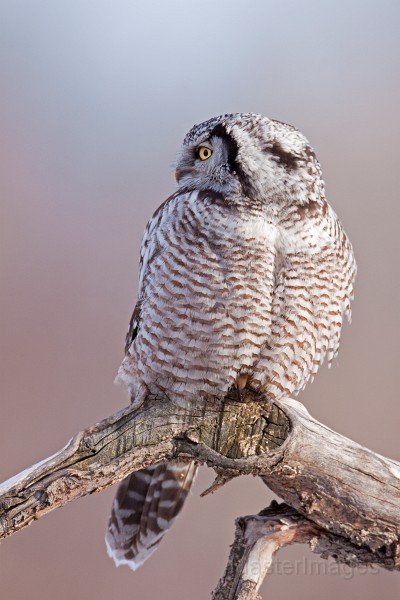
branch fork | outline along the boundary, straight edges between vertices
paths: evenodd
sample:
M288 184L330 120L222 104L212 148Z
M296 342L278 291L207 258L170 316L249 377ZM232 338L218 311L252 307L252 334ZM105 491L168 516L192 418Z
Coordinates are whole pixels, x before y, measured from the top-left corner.
M400 464L373 452L331 430L311 417L302 404L291 399L272 403L261 396L254 401L239 403L229 399L218 404L211 400L187 409L172 404L167 398L150 397L139 407L130 406L79 433L59 452L0 485L0 539L20 530L50 511L86 494L98 492L123 479L131 472L161 461L185 457L211 466L217 473L216 481L202 495L213 492L233 478L246 473L259 476L286 504L273 504L259 514L238 519L235 538L225 574L212 596L213 600L254 600L258 598L258 590L276 552L286 544L308 542L313 551L325 558L330 556L351 566L377 565L390 570L400 570Z

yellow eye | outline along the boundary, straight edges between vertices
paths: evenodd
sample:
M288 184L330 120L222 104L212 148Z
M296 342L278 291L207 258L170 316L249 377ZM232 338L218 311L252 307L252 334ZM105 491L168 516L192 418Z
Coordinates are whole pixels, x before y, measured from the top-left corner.
M212 150L209 148L204 146L200 146L198 149L198 156L202 161L206 160L210 158L212 154Z

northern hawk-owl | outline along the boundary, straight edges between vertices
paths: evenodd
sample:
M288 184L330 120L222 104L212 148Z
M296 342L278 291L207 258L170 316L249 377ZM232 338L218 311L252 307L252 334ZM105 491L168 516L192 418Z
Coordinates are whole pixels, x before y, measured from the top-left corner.
M246 387L261 392L273 400L298 394L326 358L330 362L337 352L343 317L349 317L356 267L351 245L335 213L326 201L319 163L307 139L292 126L254 114L221 115L193 127L185 137L176 162L177 191L160 206L148 223L142 240L138 297L126 341L126 355L117 376L128 386L133 402L140 404L148 393L166 392L171 401L186 405L205 397L222 399L234 390L239 398ZM115 499L106 538L109 553L117 564L127 564L135 570L153 552L179 512L188 493L196 471L194 464L175 462L156 465L132 474L121 483Z

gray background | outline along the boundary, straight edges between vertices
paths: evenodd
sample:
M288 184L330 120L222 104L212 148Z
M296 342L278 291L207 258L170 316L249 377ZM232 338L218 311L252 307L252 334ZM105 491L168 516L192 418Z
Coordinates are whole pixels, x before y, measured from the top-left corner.
M171 164L185 131L194 123L227 111L255 111L296 125L309 137L322 163L329 199L339 214L354 245L359 266L353 324L344 328L341 351L332 369L323 368L301 397L313 415L328 425L383 454L399 459L398 343L399 337L399 123L399 3L395 1L188 1L151 2L91 0L1 0L0 7L1 368L0 479L4 479L60 448L73 433L127 404L125 393L113 385L135 296L139 243L145 223L159 203L175 190ZM216 495L201 500L198 495L212 479L212 472L203 469L181 518L152 559L137 573L115 568L104 552L103 536L114 489L74 502L0 544L0 590L4 600L69 598L204 599L217 581L225 564L235 516L260 510L274 497L261 482L250 478L232 482ZM400 594L400 575L384 572L355 573L316 559L303 545L280 553L277 573L264 584L265 596L278 599L394 598Z

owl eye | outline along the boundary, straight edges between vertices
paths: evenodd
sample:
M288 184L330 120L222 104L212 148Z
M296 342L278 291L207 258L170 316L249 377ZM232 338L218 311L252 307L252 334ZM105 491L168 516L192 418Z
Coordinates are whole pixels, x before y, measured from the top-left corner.
M200 146L197 150L197 154L199 158L203 161L204 161L210 158L212 154L212 150L209 148L204 146Z

